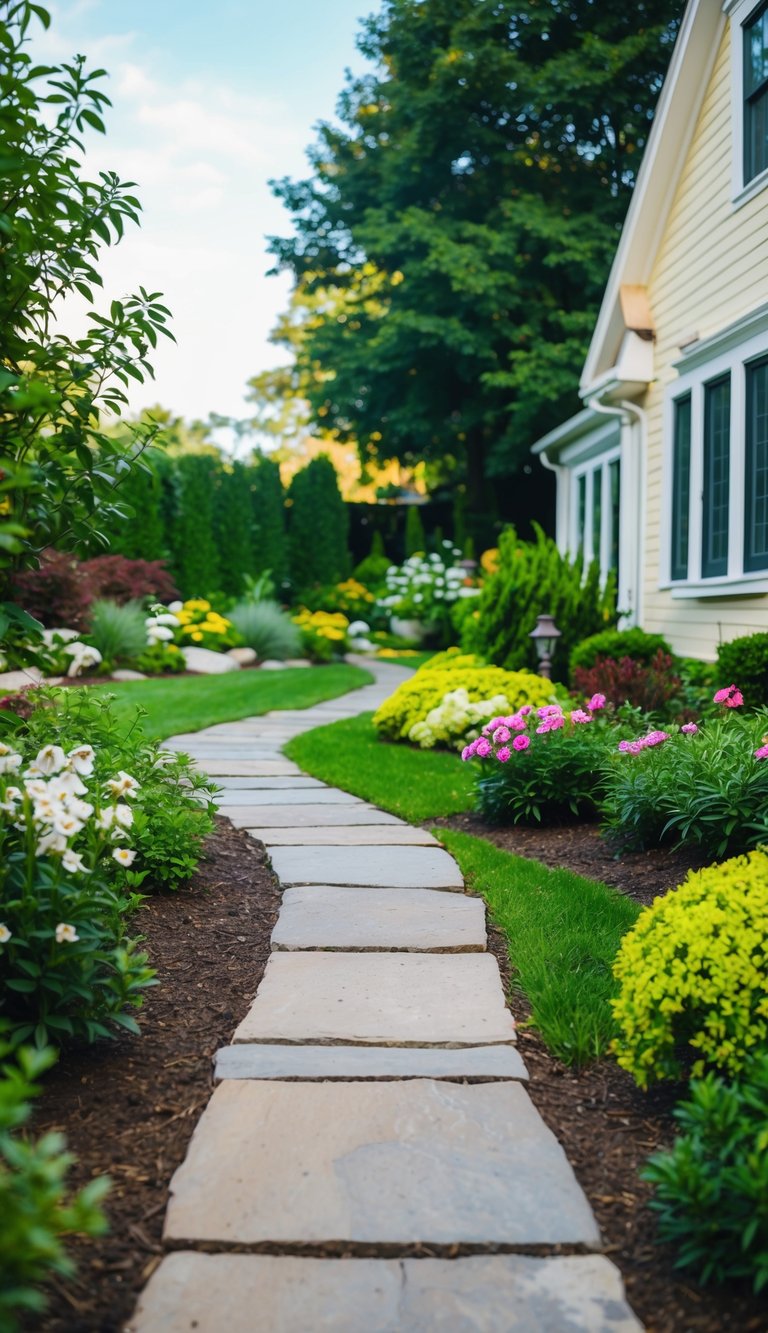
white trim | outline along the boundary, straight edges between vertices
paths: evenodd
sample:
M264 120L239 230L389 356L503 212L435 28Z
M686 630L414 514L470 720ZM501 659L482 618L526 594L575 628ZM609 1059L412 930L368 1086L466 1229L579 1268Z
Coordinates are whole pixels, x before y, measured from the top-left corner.
M579 465L571 468L570 504L568 549L571 558L575 558L579 549L579 480L585 477L585 505L583 547L584 566L588 566L595 557L599 560L601 579L605 580L609 572L611 540L611 521L610 464L618 461L620 470L619 493L621 505L621 447L618 441L614 446L585 460ZM598 471L601 475L601 506L599 544L599 552L594 552L594 502L595 476ZM621 528L619 515L619 546Z
M730 48L732 145L731 152L731 202L735 211L768 186L768 168L746 182L744 178L744 63L743 56L744 46L742 35L745 24L760 7L761 0L729 0L724 7L730 24L731 32Z
M733 350L739 350L750 340L768 333L768 301L747 313L706 339L690 344L683 352L681 356L673 365L682 377L702 365L710 363L715 357L721 356Z

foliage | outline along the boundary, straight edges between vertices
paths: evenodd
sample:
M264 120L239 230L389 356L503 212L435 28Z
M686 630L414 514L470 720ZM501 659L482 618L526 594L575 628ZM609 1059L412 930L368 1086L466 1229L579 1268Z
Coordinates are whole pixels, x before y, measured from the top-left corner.
M365 585L354 578L350 578L330 587L319 587L309 591L304 599L308 608L314 611L318 610L340 612L352 620L370 615L374 608L375 598Z
M441 705L447 694L460 688L465 689L471 703L501 696L508 704L509 711L527 704L540 705L553 698L553 688L550 682L528 672L507 672L498 668L463 664L462 656L454 657L455 667L451 667L447 659L435 666L433 658L399 686L374 714L374 724L381 736L394 740L409 739L415 724L425 722L430 713Z
M741 637L719 646L717 652L718 673L721 679L738 679L746 705L755 708L768 707L768 633L762 632Z
M103 112L110 102L101 88L104 70L88 70L82 55L55 67L36 64L26 50L33 22L51 23L46 9L23 0L1 0L0 11L0 137L4 151L0 168L0 229L4 238L0 259L0 455L3 461L0 519L0 562L6 569L33 566L44 548L55 546L81 552L92 544L108 545L99 525L108 521L119 501L119 484L152 434L138 430L133 453L100 426L100 413L120 414L127 400L124 390L131 380L141 383L152 373L148 357L161 335L169 336L167 311L158 294L145 291L111 302L103 313L95 306L94 289L103 285L97 268L102 250L121 239L127 223L138 223L140 204L127 184L110 171L84 175L84 131L104 132ZM76 294L87 306L87 331L76 338L62 332L59 316L64 302Z
M217 458L206 454L189 455L176 459L174 470L176 503L172 532L173 569L177 582L186 596L197 593L210 593L219 589L221 569L215 534L214 481L217 470Z
M282 660L298 656L301 648L301 633L284 610L276 602L264 600L256 603L239 603L230 613L230 619L240 638L245 645L253 649L261 660L274 659Z
M15 576L12 591L27 611L49 627L64 627L82 631L88 628L91 603L104 598L120 603L151 598L170 601L177 596L176 587L162 561L131 560L119 555L109 555L79 562L70 555L49 550L41 553L39 569L25 571Z
M650 665L659 653L671 657L673 651L666 639L661 634L651 634L638 628L632 628L627 630L606 630L590 636L575 645L570 654L569 668L572 681L577 689L581 689L574 680L575 669L594 667L601 659L610 658L618 661L627 657L638 663Z
M112 515L108 528L110 552L120 554L130 559L161 560L168 556L168 532L164 508L165 484L170 478L171 465L165 454L155 445L166 440L161 433L153 445L144 450L141 456L142 466L132 468L120 485L120 506L124 516ZM124 428L130 441L130 432Z
M753 1052L765 1046L768 1035L768 937L764 928L768 915L768 853L760 850L689 874L683 885L643 910L633 931L624 938L613 968L622 989L613 1006L619 1030L614 1047L618 1062L642 1088L659 1079L678 1078L689 1069L694 1078L713 1068L735 1075Z
M764 1051L751 1059L736 1081L729 1082L713 1073L692 1083L689 1097L673 1111L681 1132L670 1150L656 1152L640 1175L656 1189L651 1205L659 1216L658 1238L678 1248L678 1267L694 1268L699 1282L723 1282L730 1279L751 1279L756 1292L768 1285L768 1053Z
M253 556L253 546L251 530L252 516L252 504L248 489L248 470L242 462L236 462L220 466L215 479L214 504L214 536L218 553L220 575L216 587L229 596L240 597L245 587L245 576L256 572ZM207 589L214 585L198 585Z
M134 665L135 669L147 676L179 673L185 671L185 660L177 644L156 641L149 644L135 660Z
M296 236L271 241L278 265L296 275L294 304L277 337L295 357L292 392L309 401L318 426L359 445L361 456L437 460L449 475L462 467L468 472L468 507L478 541L493 500L486 483L491 472L507 474L527 458L530 443L576 408L574 367L582 363L676 31L680 5L669 0L642 0L639 11L572 0L553 7L534 0L481 4L474 0L387 0L363 25L359 46L373 68L350 78L339 102L341 124L323 124L310 154L311 179L279 182L275 190L291 214Z
M288 552L285 507L285 495L277 462L264 455L254 455L248 474L252 513L251 539L252 543L252 563L254 570L260 573L270 571L279 587L288 578Z
M608 887L564 869L549 869L538 862L506 853L479 838L441 828L438 835L457 861L469 886L486 900L492 919L504 932L508 943L514 989L522 991L530 1003L532 1021L552 1053L567 1065L583 1066L605 1053L616 1029L609 1004L617 989L610 967L622 937L636 920L639 909L631 899Z
M461 597L475 597L476 591L466 571L457 562L461 557L461 551L448 541L442 543L439 553L425 555L415 554L407 558L402 567L390 566L385 577L385 596L379 598L379 605L388 609L396 616L415 619L432 628L441 631L444 640L450 632L452 608Z
M586 637L616 623L615 590L611 583L601 590L598 566L593 562L585 577L580 559L572 560L560 553L555 542L546 536L537 524L533 524L536 536L534 542L522 542L510 526L500 536L498 569L484 581L476 606L477 617L467 622L462 642L465 648L478 652L497 665L510 670L535 669L537 665L535 646L530 636L540 614L551 614L561 632L554 654L552 668L553 678L564 683L568 680L568 664L572 648Z
M303 607L291 618L301 633L302 652L312 661L318 663L331 662L334 657L343 655L348 645L349 619L340 612L312 611Z
M606 760L604 772L605 783L602 807L606 825L624 848L645 848L669 842L700 848L707 857L715 858L754 847L768 840L768 762L757 754L764 749L768 728L768 709L742 717L732 712L674 732L653 732L656 742L648 745L648 738L623 743Z
M186 601L175 613L180 625L176 641L185 646L198 646L214 651L225 651L241 642L239 634L231 621L214 609L209 601L203 598L194 598Z
M349 518L346 506L340 494L336 472L329 457L321 454L293 476L288 494L290 569L294 588L301 591L315 584L334 584L347 577L349 563L348 538Z
M407 558L426 552L426 538L419 508L415 505L410 505L407 510L405 530L405 553Z
M411 747L382 744L373 726L371 713L362 713L356 717L316 728L291 740L285 748L285 753L311 775L353 794L413 823L419 823L427 819L471 810L472 803L472 782L457 755L437 750L425 751Z
M598 657L591 666L576 667L572 673L574 688L582 695L591 696L598 692L604 694L609 702L617 707L627 703L645 713L657 713L667 715L679 701L682 689L682 678L676 674L674 659L659 649L648 664L626 655L619 660L609 657Z
M549 704L532 711L530 704L509 715L492 718L483 728L481 735L462 751L463 760L482 759L483 769L477 783L477 803L480 814L491 822L523 822L554 823L570 815L594 816L601 789L601 766L623 729L601 712L605 704L605 696L594 696L586 708L564 713L560 704Z
M139 602L133 601L120 605L108 600L99 600L92 604L89 614L90 623L88 639L99 651L106 662L115 664L139 658L148 645L145 611Z
M55 1060L54 1051L20 1047L11 1059L7 1043L0 1043L0 1178L0 1251L4 1257L0 1273L0 1327L10 1333L17 1329L21 1312L41 1314L47 1302L39 1286L49 1276L70 1277L75 1269L63 1242L71 1235L97 1236L107 1228L100 1204L110 1185L107 1178L92 1179L83 1189L67 1198L66 1176L74 1160L61 1134L53 1131L34 1141L23 1132L30 1115L30 1100L40 1092L36 1081Z

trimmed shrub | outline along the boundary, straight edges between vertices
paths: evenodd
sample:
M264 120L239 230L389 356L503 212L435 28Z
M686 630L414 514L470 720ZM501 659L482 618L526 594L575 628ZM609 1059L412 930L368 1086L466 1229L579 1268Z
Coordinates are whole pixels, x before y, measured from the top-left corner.
M768 1052L753 1057L735 1082L728 1082L712 1073L692 1083L689 1097L673 1111L681 1132L670 1149L653 1154L640 1176L655 1187L655 1196L650 1205L657 1213L659 1240L673 1244L678 1250L678 1267L695 1269L698 1280L703 1283L740 1279L750 1279L757 1293L768 1284Z
M247 470L252 516L251 533L253 568L256 573L271 572L277 587L281 586L288 579L288 543L286 523L285 494L278 463L265 455L256 455Z
M615 588L611 580L601 589L598 565L593 562L585 577L580 560L568 560L537 524L532 524L536 535L534 542L521 542L512 526L500 534L498 567L484 582L480 596L474 600L475 615L467 617L463 623L462 646L509 670L537 669L537 658L534 643L530 636L540 614L552 614L561 632L553 658L552 671L554 680L567 682L570 655L574 647L588 636L613 626L616 620Z
M248 487L248 471L242 463L236 462L232 464L222 464L215 477L214 508L214 532L218 553L220 574L217 587L227 596L240 597L245 587L245 577L256 573L253 555L252 526L253 519L251 500Z
M112 518L109 531L111 552L121 554L130 559L158 560L166 558L168 553L167 530L163 510L163 488L161 473L164 456L157 449L148 449L141 454L141 463L136 463L118 487L116 493L119 504L130 509L130 515L124 519Z
M762 632L738 638L718 647L717 656L719 675L721 679L738 680L746 705L757 708L768 706L768 633Z
M161 561L130 560L120 555L98 557L81 563L69 555L48 550L42 555L39 569L26 571L16 576L13 587L14 594L25 609L48 627L71 628L82 632L87 629L91 604L98 599L109 599L120 604L150 598L168 602L177 597L176 585Z
M336 584L347 576L350 560L348 546L349 516L339 490L335 468L328 455L320 455L293 476L288 495L289 509L289 542L291 577L295 589L303 590L318 584Z
M624 657L620 660L600 657L589 667L576 667L573 672L573 684L580 694L590 697L596 693L603 693L608 701L617 707L627 703L645 713L667 713L673 701L679 700L682 690L682 680L675 672L673 658L659 650L647 664L630 657Z
M679 1079L683 1073L698 1077L711 1068L735 1075L768 1038L768 854L760 850L690 874L684 884L642 911L636 925L623 940L613 968L622 989L612 1005L619 1032L613 1046L619 1065L630 1073L641 1088L661 1079Z
M386 555L383 537L380 531L376 530L373 535L370 554L354 568L353 577L366 586L377 590L383 586L387 571L392 563Z
M285 611L275 602L266 600L256 603L240 603L230 613L230 619L245 645L253 649L261 660L274 659L282 660L299 656L301 649L301 633Z
M627 657L638 663L651 664L659 652L672 658L672 648L662 635L647 633L637 627L626 630L608 630L593 635L583 640L574 647L571 653L569 666L572 680L575 686L574 672L580 668L592 668L602 659L608 658L618 661Z
M418 505L410 505L407 510L405 529L405 549L406 559L417 553L423 554L426 552L426 539L420 511Z
M139 658L148 646L146 615L141 603L134 601L128 602L121 606L110 600L99 600L92 604L89 614L90 625L87 640L99 651L106 662L117 663Z
M185 596L196 596L218 590L220 586L220 563L215 534L214 490L218 460L211 455L183 455L176 461L175 472L177 499L172 534L173 566L177 580Z
M426 722L428 715L442 704L447 694L460 688L466 690L470 703L498 698L501 711L503 699L508 712L527 703L537 706L553 699L552 683L527 671L509 672L493 667L457 667L455 671L438 668L433 670L431 660L399 686L374 714L373 723L380 735L393 740L410 739L415 724ZM475 724L469 721L468 730Z

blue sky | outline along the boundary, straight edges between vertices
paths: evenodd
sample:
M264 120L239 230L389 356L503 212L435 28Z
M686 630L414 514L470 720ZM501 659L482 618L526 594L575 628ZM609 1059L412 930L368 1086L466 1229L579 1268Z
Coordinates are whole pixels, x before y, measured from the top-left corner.
M245 415L244 388L249 376L281 361L281 353L267 343L269 332L291 289L287 275L269 278L265 234L289 231L289 217L267 188L270 177L306 174L306 153L317 120L332 118L347 66L360 72L365 65L354 44L360 18L378 7L375 0L222 0L215 5L199 0L51 0L52 28L34 38L35 55L52 60L67 59L78 51L111 73L106 89L114 104L107 118L107 137L95 135L88 140L89 170L108 168L137 183L144 210L143 224L106 256L102 268L108 297L121 296L141 285L165 292L179 346L169 345L155 356L156 382L132 394L133 409L158 401L188 419L214 411L233 416ZM81 313L71 307L65 321L76 328Z

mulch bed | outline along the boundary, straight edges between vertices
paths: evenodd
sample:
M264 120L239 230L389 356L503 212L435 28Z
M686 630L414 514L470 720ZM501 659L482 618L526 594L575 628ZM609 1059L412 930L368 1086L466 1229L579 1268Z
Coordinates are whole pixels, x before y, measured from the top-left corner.
M51 1284L49 1312L26 1323L27 1333L117 1333L134 1308L137 1296L163 1255L161 1239L169 1179L183 1159L192 1132L212 1090L212 1056L230 1037L249 1007L265 967L280 894L259 844L220 817L196 876L182 892L151 897L137 921L162 984L149 992L141 1017L142 1038L123 1037L100 1048L68 1053L48 1076L33 1119L34 1133L61 1128L78 1160L70 1175L74 1186L107 1172L114 1182L106 1207L112 1231L102 1239L77 1241L69 1248L79 1268L75 1279ZM597 1216L611 1258L622 1271L630 1302L651 1333L767 1333L765 1302L737 1289L703 1291L674 1271L672 1253L654 1242L654 1219L636 1171L651 1151L672 1141L672 1093L641 1095L628 1076L607 1061L575 1074L549 1055L537 1033L520 1027L520 1048L531 1075L531 1097L562 1143ZM621 867L598 843L593 829L576 826L551 831L487 831L472 818L459 817L444 823L485 836L512 851L600 878L645 900L681 879L682 862L640 858L623 885ZM509 990L511 979L505 938L493 929L490 942ZM519 1022L525 1022L525 1000L517 994L512 1004Z

